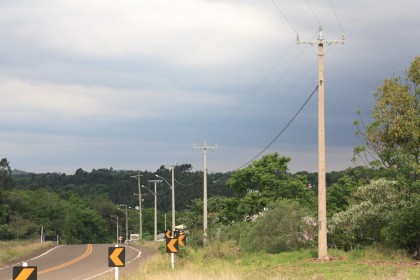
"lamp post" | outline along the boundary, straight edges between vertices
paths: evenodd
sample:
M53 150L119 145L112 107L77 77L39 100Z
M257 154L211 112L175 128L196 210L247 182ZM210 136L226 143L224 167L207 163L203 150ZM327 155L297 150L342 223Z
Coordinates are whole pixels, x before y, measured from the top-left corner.
M171 188L172 192L172 234L171 232L172 238L174 237L175 229L175 194L174 175L174 167L177 165L173 164L171 166L170 164L172 171L172 184ZM174 253L171 253L171 264L173 270L174 268ZM163 177L156 175L155 176L159 178L160 178L165 181L168 185L170 185Z
M175 229L175 196L174 179L174 170L172 167L172 185L168 183L168 181L162 177L158 175L154 175L159 178L160 178L164 181L171 187L172 193L172 224L171 226L172 230L172 234L174 233Z
M139 171L138 175L132 176L129 177L136 178L137 178L138 182L138 191L139 209L139 241L143 240L142 239L142 209L141 205L142 201L141 194L141 186L140 179L142 175L141 176Z
M126 233L125 231L126 235L126 240L128 240L128 213L127 208L128 206L124 204L120 204L122 205L116 205L118 206L125 207L125 215L126 231L125 229Z
M116 222L116 241L118 245L119 241L119 221L118 221L119 219L118 214L114 214L116 215L110 215L111 218L115 218L116 216L116 221L115 221L111 219L112 221Z
M157 183L161 183L163 181L161 180L149 180L149 182L153 182L154 184L154 191L153 193L150 189L143 186L141 187L143 187L151 192L154 196L154 241L157 241Z

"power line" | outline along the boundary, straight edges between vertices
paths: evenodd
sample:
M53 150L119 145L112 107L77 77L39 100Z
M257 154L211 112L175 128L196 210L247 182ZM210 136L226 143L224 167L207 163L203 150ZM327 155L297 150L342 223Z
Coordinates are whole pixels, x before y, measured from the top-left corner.
M254 105L249 112L250 113L254 111L256 107L260 105L265 99L277 86L283 79L286 75L292 68L299 59L303 54L305 50L306 49L302 49L302 50L298 55L293 61L291 65L286 69L280 77L267 92L267 93L262 96L262 97L258 102L254 103Z
M310 68L298 79L296 81L287 91L290 91L296 87L309 73L313 70L316 65L316 62L314 62ZM278 103L281 96L282 95L278 95L277 98L274 99L272 103L271 101L270 104L276 104Z
M185 186L189 186L197 183L198 181L197 180L193 182L188 184L184 184L179 182L175 179L175 182L179 185Z
M293 40L287 49L283 54L276 62L268 72L262 80L254 90L248 95L243 104L244 105L247 103L248 103L249 99L260 89L262 85L267 79L278 65L283 59L289 51L294 44ZM243 106L241 107L239 107L232 116L232 117L236 115L243 107Z
M311 6L309 2L307 1L309 0L306 0L306 4L307 3L309 7L312 12L312 13L317 21L319 26L321 26L320 20L319 19L314 11Z
M334 7L332 1L330 0L331 7L336 18L341 30L344 35L345 33L343 27L338 17Z
M309 101L314 94L318 89L318 85L297 112L292 118L286 125L277 135L262 151L249 161L241 166L235 169L234 171L236 171L247 165L253 161L257 158L269 148L283 133L290 125L302 110Z
M273 3L276 7L279 12L283 17L285 20L293 30L296 34L298 34L297 30L296 30L285 15L275 0L272 0Z

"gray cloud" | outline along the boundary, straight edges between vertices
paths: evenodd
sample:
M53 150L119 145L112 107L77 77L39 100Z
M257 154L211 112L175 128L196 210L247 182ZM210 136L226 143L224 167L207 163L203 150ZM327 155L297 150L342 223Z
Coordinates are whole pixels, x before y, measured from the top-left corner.
M12 167L32 171L55 171L72 173L79 167L86 169L106 167L155 170L164 162L191 163L197 170L202 168L202 155L191 147L193 143L218 143L220 148L209 155L209 170L226 171L239 167L260 152L288 122L308 97L317 84L316 46L295 46L296 30L304 41L317 37L318 21L323 25L326 39L338 39L344 30L347 38L346 44L329 46L325 52L326 100L327 170L343 169L349 166L353 147L358 145L354 132L355 109L360 108L367 121L374 101L372 94L385 78L402 75L418 52L420 21L417 14L420 4L413 0L332 2L341 24L337 20L329 0L309 1L318 19L313 15L306 1L278 1L278 6L287 19L282 16L271 1L204 1L190 0L168 1L41 1L3 1L0 5L0 33L2 37L0 48L0 86L2 118L0 122L0 154L11 162ZM317 167L316 96L314 96L289 128L267 152L277 151L292 158L291 169L316 171Z

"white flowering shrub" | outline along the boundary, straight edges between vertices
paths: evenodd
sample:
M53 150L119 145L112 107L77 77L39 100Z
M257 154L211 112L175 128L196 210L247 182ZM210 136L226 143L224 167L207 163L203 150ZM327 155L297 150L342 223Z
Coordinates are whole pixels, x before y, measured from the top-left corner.
M380 179L371 182L369 185L359 187L354 195L355 203L350 206L347 210L334 214L329 223L329 235L331 242L337 246L349 249L352 245L367 242L384 241L380 231L385 227L395 214L397 209L401 208L405 203L401 198L397 182Z

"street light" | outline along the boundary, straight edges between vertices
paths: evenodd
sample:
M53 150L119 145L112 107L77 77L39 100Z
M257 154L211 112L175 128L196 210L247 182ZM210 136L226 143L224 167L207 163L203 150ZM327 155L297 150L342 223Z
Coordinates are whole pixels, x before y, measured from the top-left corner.
M116 215L110 215L111 218L116 218L116 221L115 221L112 219L110 220L116 223L116 230L117 228L116 239L118 245L119 241L119 218L118 214L114 214Z
M128 206L124 204L119 204L121 205L116 205L118 206L125 207L125 215L126 231L126 240L128 240L128 213L127 208Z
M154 175L159 178L160 178L164 181L171 187L172 193L172 234L174 234L175 228L175 194L174 177L174 168L172 168L172 187L168 182L167 180L162 177L158 175Z
M139 179L138 180L138 191L139 209L139 241L143 240L142 239L142 212L141 201L142 203L141 194L141 187L140 178L142 175L141 176L139 171L138 175L132 176L130 176L130 177Z
M171 164L173 165L170 165L172 170L172 184L171 188L172 192L172 235L171 233L173 239L174 236L175 230L175 194L174 175L174 169L176 165L175 164ZM174 268L174 253L171 253L171 264L173 270ZM163 177L159 176L156 174L155 176L162 179L163 180L169 185L169 184Z
M157 183L162 182L162 180L149 180L149 182L153 182L154 184L154 191L153 193L150 189L143 186L141 187L143 187L149 191L154 195L154 241L157 241L157 192L156 187L157 189Z

